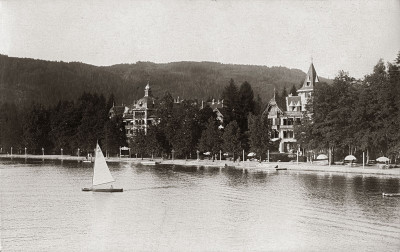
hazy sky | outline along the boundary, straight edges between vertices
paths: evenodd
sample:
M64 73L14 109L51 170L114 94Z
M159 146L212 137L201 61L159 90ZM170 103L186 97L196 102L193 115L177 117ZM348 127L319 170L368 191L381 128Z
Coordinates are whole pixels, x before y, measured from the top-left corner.
M17 0L0 0L1 29L0 38L0 53L11 56L63 61L78 61L96 65L110 65L120 63L134 63L138 61L166 62L181 61L213 61L225 63L248 64L274 66L285 66L307 71L312 56L318 75L333 78L340 69L347 71L354 77L361 77L369 73L381 57L386 61L394 61L400 48L400 0L318 1L258 1L246 0L217 1L162 0L158 1L138 0L99 1L79 0L37 0L33 1Z

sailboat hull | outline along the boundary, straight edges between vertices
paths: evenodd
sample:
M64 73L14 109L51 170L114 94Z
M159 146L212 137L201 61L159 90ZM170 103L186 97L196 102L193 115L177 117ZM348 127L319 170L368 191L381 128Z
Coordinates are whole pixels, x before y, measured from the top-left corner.
M108 188L100 189L86 188L82 188L82 191L86 191L101 192L123 192L123 188Z

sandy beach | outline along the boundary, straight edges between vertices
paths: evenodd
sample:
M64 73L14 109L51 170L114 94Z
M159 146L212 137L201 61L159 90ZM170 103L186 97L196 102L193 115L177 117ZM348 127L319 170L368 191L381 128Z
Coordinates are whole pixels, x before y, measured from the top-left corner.
M380 165L371 165L363 167L361 163L355 166L341 165L326 165L315 162L314 163L294 162L264 162L260 163L255 161L236 162L224 160L190 160L174 159L176 160L156 158L152 160L145 158L144 159L138 158L128 158L110 157L106 158L107 162L123 162L146 165L165 164L175 165L190 166L216 167L221 168L240 169L258 171L276 171L276 167L281 168L286 168L287 170L300 171L330 172L364 174L372 174L383 175L400 176L400 168L383 169L378 166ZM83 161L87 160L86 157L63 155L14 155L1 154L0 158L5 159L31 159L54 160L70 160Z

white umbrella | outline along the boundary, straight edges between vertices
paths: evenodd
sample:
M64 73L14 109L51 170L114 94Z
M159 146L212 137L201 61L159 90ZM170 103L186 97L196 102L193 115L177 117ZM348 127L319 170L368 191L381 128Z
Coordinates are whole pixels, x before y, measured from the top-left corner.
M223 156L229 156L229 153L224 153Z
M252 152L250 153L246 156L251 157L256 156L256 153Z
M212 153L208 152L206 152L202 154L206 155L210 155Z
M349 156L346 156L344 160L347 161L353 161L357 159L356 157L352 155L347 155Z
M316 159L319 160L329 159L328 158L328 156L324 154L319 154L321 155L318 155Z
M388 162L391 160L388 158L383 156L378 158L377 157L376 161L381 162Z

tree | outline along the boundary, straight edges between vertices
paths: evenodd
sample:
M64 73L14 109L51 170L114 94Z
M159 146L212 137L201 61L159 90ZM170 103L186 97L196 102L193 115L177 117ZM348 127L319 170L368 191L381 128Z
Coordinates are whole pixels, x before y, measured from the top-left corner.
M107 121L104 127L104 132L103 149L105 149L109 154L114 155L118 154L119 148L127 145L127 141L125 132L125 128L122 117L120 116L115 116Z
M159 129L160 128L154 125L151 125L147 130L147 134L145 138L145 146L143 146L145 149L146 153L152 157L155 155L157 155L162 149L162 147L158 139Z
M239 103L240 103L238 116L237 121L238 119L238 124L241 130L241 132L246 132L248 129L248 123L247 118L249 113L254 113L255 104L254 97L254 93L250 84L247 81L241 84L239 91Z
M222 138L223 141L222 148L224 152L232 153L233 157L233 160L235 160L235 153L237 154L240 152L241 148L241 142L240 140L241 136L240 129L236 121L231 121L225 128Z
M76 137L76 141L81 149L90 152L93 150L93 147L97 141L102 141L104 137L104 126L107 120L109 120L108 115L108 111L106 107L106 101L104 96L95 94L84 93L78 101L78 117L81 118L79 125L77 129Z
M144 130L137 130L136 133L135 137L132 138L129 144L129 146L131 149L131 153L138 155L143 159L143 157L148 149L147 147L146 149L146 135Z
M40 151L42 147L46 150L51 150L53 147L52 143L50 140L49 134L51 130L50 125L50 115L49 110L42 107L44 106L34 104L29 112L26 116L26 119L23 125L23 137L25 145L29 150L33 150L34 153Z
M285 86L284 89L282 91L281 95L277 95L275 99L280 109L281 108L282 110L286 110L286 97L288 96L287 91Z
M200 131L202 131L206 129L207 125L209 119L212 118L215 120L216 120L216 113L214 113L212 109L208 105L206 106L198 112L198 124L200 128Z
M297 96L298 94L296 86L293 84L292 89L291 87L290 94L293 96Z
M211 152L211 154L214 158L214 154L218 153L221 149L221 143L222 145L221 136L221 132L219 131L217 122L212 118L211 117L208 121L207 128L202 133L200 140L199 139L198 149L203 152Z
M174 133L171 139L171 143L174 150L177 156L181 156L187 159L190 154L194 152L194 149L198 140L200 136L199 132L200 132L199 126L197 123L196 119L198 111L198 108L193 105L191 101L184 101L179 108L175 112L173 116L174 124Z
M22 124L21 120L22 116L20 112L15 104L4 103L0 107L0 147L2 147L4 151L10 147L19 148L23 148L22 143Z
M224 89L221 96L221 99L224 100L224 106L227 112L227 116L224 119L225 122L228 123L231 121L237 120L240 112L239 97L239 93L233 79L231 79L228 85Z
M270 146L270 141L269 137L270 133L270 129L268 123L267 118L261 115L257 116L250 114L249 117L249 135L250 149L258 155L261 162L262 158L262 154L267 152L271 145Z
M162 149L163 153L169 153L172 148L171 142L175 134L176 126L176 121L174 118L174 100L170 93L166 92L159 102L158 109L156 114L160 120L157 126L159 130L157 132L157 138L160 142Z
M255 100L254 113L256 115L260 115L263 111L264 106L261 98L259 94L257 96L256 102Z

